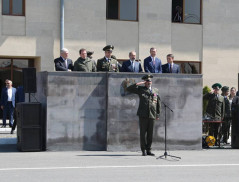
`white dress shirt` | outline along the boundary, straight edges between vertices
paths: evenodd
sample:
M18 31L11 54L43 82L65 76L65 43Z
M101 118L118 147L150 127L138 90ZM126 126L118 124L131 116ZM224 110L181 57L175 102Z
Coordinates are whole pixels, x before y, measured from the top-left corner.
M8 101L12 101L12 88L10 88L7 90L8 94Z

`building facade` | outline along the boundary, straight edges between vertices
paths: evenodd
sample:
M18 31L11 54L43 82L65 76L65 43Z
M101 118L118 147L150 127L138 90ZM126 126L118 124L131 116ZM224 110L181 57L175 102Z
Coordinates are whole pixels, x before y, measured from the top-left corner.
M142 60L149 55L149 49L153 47L157 48L159 58L161 58L163 64L166 63L166 55L170 53L174 54L176 63L180 63L183 73L199 73L203 74L203 85L211 86L214 82L219 82L223 85L232 86L237 86L237 81L239 69L239 42L237 38L239 39L239 17L237 11L239 7L239 1L234 0L130 0L64 0L64 47L69 49L69 56L74 62L79 56L79 49L84 48L94 52L93 58L96 60L104 56L103 47L108 44L113 44L115 49L113 54L120 60L124 60L128 59L128 53L134 49L137 53L137 58ZM1 0L0 9L0 78L3 83L6 78L11 78L16 85L21 84L20 76L22 67L36 67L38 71L54 71L54 58L59 57L60 47L61 17L61 0Z

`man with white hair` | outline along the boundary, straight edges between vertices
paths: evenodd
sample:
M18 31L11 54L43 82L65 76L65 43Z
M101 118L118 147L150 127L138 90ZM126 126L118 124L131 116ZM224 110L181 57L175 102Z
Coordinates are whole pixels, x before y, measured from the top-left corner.
M6 127L6 120L8 113L9 115L9 126L12 127L13 123L13 119L15 104L16 88L12 87L12 81L7 79L5 82L6 83L6 87L2 89L1 96L1 103L0 101L1 108L3 111L3 123L2 127Z
M55 59L54 61L55 65L55 70L58 71L73 71L73 65L72 60L68 58L69 51L67 50L69 49L64 48L62 49L61 49L60 53L60 57Z

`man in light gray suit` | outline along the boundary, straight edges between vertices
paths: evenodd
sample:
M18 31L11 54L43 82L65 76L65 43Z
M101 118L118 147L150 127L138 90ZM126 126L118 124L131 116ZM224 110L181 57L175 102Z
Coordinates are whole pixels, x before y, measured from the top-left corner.
M142 72L142 70L141 63L138 61L136 61L136 53L135 51L131 51L130 53L129 51L129 57L130 59L126 61L123 62L122 67L120 71L123 72L134 72L139 73L137 72Z

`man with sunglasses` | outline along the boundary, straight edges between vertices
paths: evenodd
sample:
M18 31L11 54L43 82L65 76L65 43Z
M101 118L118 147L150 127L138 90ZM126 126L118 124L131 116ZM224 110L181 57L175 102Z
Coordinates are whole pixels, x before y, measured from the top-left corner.
M0 101L1 108L3 111L3 123L2 127L6 127L6 122L7 114L9 114L9 126L12 127L13 123L13 119L15 104L15 102L16 88L12 87L12 81L10 80L6 80L5 83L6 83L6 87L2 89L1 98L1 103Z
M161 103L160 101L159 92L157 88L153 88L152 86L152 82L151 78L154 76L150 75L146 75L141 78L145 81L139 82L128 87L127 86L127 91L134 93L138 95L140 99L139 107L137 113L139 117L140 139L140 143L142 154L142 156L151 155L149 156L153 156L155 155L151 152L151 148L153 136L153 129L155 120L159 119Z
M105 56L97 61L97 71L115 72L119 72L119 64L117 60L113 58L112 57L112 52L114 48L114 46L110 45L108 45L103 48L103 51L105 51Z

